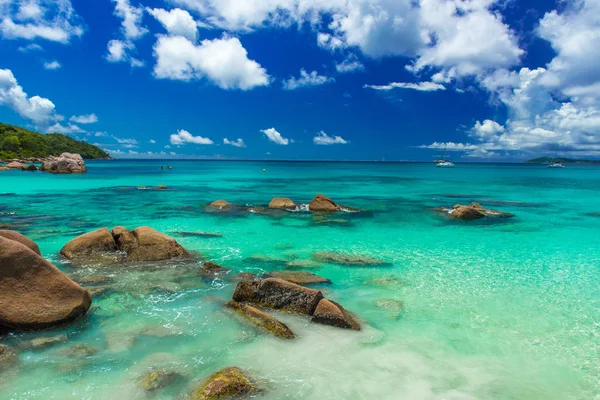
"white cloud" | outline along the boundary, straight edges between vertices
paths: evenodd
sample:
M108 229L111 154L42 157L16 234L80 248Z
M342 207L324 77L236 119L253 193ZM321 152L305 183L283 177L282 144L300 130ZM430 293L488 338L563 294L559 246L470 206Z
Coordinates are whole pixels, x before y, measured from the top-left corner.
M33 121L38 129L43 129L53 123L63 118L55 112L55 106L53 102L48 99L37 96L29 97L18 83L10 69L0 69L0 105L4 105L15 111L23 118Z
M142 25L142 20L144 12L144 7L140 6L136 7L130 4L129 0L112 0L116 3L114 13L118 18L122 19L121 27L124 37L129 40L136 40L144 35L149 31L144 27Z
M170 35L177 36L181 36L185 37L195 43L197 39L197 24L188 11L177 8L168 11L163 9L157 8L152 9L148 8L148 12L162 24Z
M231 141L224 137L223 142L226 145L231 145L235 147L246 147L245 143L244 143L243 139L239 138L236 140Z
M23 39L28 40L43 39L63 43L68 43L72 37L80 37L84 31L79 17L73 8L70 0L31 0L27 1L15 0L1 0L0 5L0 35L5 39Z
M295 90L300 88L318 86L333 82L336 80L333 78L320 75L315 70L308 74L305 69L300 69L300 78L291 77L283 83L283 89L288 90Z
M183 145L187 143L206 145L210 145L214 143L211 139L198 136L194 136L189 132L185 130L180 130L175 134L170 135L170 143L174 145Z
M133 145L137 145L138 143L139 142L135 139L129 138L121 138L114 136L111 137L116 140L118 144Z
M17 50L23 53L30 53L34 52L43 51L44 49L38 44L34 43L30 43L30 44L24 46L20 46Z
M265 69L255 61L248 58L247 51L242 45L238 38L224 36L219 39L203 40L198 46L182 36L160 36L154 47L154 52L156 59L156 64L154 68L154 74L157 78L188 81L206 78L213 83L223 89L232 89L249 90L256 87L269 85L269 77Z
M268 128L260 131L265 134L270 141L279 145L288 145L290 142L290 140L286 138L282 137L282 135L274 128Z
M150 142L148 143L152 144L156 144L156 141L152 139L148 141Z
M344 144L348 144L349 142L339 136L332 136L334 137L327 135L324 131L320 131L313 139L313 143L319 145L323 145Z
M348 57L340 63L336 64L336 71L339 73L348 73L358 71L362 71L365 69L363 64L355 57Z
M494 121L488 119L481 123L478 120L472 130L473 135L477 138L482 140L486 140L504 132L505 128L501 125Z
M132 68L142 67L146 64L143 61L131 56L130 52L131 53L135 51L135 46L132 42L125 40L114 40L110 40L107 45L107 53L105 57L107 61L112 63L125 62L129 62Z
M437 91L446 89L444 85L438 83L432 82L406 83L408 82L393 82L386 85L364 85L364 88L368 88L376 90L385 91L393 90L397 88L406 89L410 89L420 91Z
M78 126L74 124L68 123L67 125L63 125L59 123L55 123L55 124L49 127L46 131L49 133L74 134L72 133L85 133L86 131L82 129Z
M108 136L107 132L97 132L93 135L96 137L108 137Z
M87 115L71 116L69 120L76 123L83 124L89 124L98 122L98 119L94 112L92 113Z
M61 64L57 61L56 60L49 62L45 62L43 65L45 69L50 70L56 70L61 68Z

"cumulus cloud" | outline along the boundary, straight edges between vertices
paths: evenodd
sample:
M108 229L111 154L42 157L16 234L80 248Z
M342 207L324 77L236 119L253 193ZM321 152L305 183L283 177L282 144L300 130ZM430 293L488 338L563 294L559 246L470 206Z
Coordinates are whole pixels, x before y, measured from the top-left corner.
M261 131L269 140L270 141L279 145L288 145L290 142L290 140L286 138L282 137L282 135L274 128L270 128L262 130Z
M348 144L349 142L339 136L332 136L334 137L327 135L324 131L320 131L313 139L313 143L317 145L323 145L344 144Z
M187 38L179 36L160 36L154 47L154 54L156 58L156 63L154 67L154 74L156 78L188 81L206 79L223 89L232 89L249 90L257 87L269 85L269 76L264 68L257 62L248 58L248 53L238 38L224 36L220 39L204 40L197 46Z
M76 123L83 124L89 124L98 122L98 119L94 112L92 113L87 115L71 116L69 120Z
M243 139L239 138L236 140L231 141L224 137L223 142L226 145L230 145L236 147L246 147L245 143L244 143Z
M43 65L45 69L50 70L56 70L61 68L61 64L57 61L56 60L49 62L45 62Z
M339 73L349 73L357 71L363 71L365 68L363 64L355 57L348 57L341 62L336 64L336 71Z
M168 11L163 9L157 8L152 9L148 8L148 12L161 23L170 35L177 36L182 36L195 43L197 39L197 24L188 11L177 8Z
M115 39L108 42L107 47L106 60L112 63L129 62L132 68L142 67L146 64L143 61L131 56L131 53L135 51L135 46L132 42L125 40L119 40Z
M33 122L40 130L46 127L53 123L63 118L55 112L55 105L51 100L38 96L31 96L30 98L17 81L15 77L10 69L0 69L0 105L4 105L18 113L22 117Z
M364 88L368 88L381 91L389 91L397 88L406 89L410 89L420 91L433 91L444 90L447 88L443 85L438 83L432 82L406 83L408 82L393 82L386 85L364 85Z
M122 20L121 27L124 37L129 40L135 40L145 35L148 31L142 24L142 20L144 12L144 8L141 6L136 7L131 5L130 0L113 0L115 3L115 9L114 14Z
M27 53L40 52L44 50L39 44L34 43L30 43L30 44L23 46L19 46L17 50L23 53Z
M156 144L156 141L152 139L148 141L150 142L148 143L152 144Z
M56 123L48 128L47 127L47 132L52 133L70 134L79 133L85 133L86 131L74 124L68 123L67 125L63 125L59 123Z
M177 134L172 134L170 137L170 143L174 145L194 144L209 145L213 144L213 140L199 136L194 136L189 132L185 130L178 130Z
M79 17L73 8L70 0L30 0L26 1L14 0L1 0L0 5L0 35L5 39L20 39L29 40L42 39L62 43L68 43L72 37L78 37L83 35L84 30Z
M318 86L333 82L336 80L330 77L319 75L317 71L313 71L309 73L305 70L301 69L300 73L300 77L296 78L295 77L291 77L283 83L283 89L288 90L295 90L300 88Z

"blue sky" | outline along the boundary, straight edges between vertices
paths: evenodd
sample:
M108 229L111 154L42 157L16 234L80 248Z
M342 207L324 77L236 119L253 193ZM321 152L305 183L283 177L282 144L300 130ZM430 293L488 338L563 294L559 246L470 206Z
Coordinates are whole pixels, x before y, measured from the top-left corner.
M509 161L550 154L558 146L562 155L596 158L600 153L600 0L543 1L539 0L241 0L0 0L0 121L46 132L62 132L98 145L120 158L206 157L264 159L432 160L445 147L455 161Z

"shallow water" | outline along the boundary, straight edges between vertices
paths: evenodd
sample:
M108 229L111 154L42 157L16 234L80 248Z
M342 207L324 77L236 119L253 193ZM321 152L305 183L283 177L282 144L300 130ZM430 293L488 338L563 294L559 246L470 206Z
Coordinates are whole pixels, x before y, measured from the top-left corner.
M431 164L172 161L173 170L161 170L159 161L88 162L89 173L80 177L9 171L0 174L0 224L16 229L37 241L44 255L76 280L95 273L113 278L108 292L95 300L88 317L60 331L12 336L3 341L11 346L36 337L66 333L69 341L43 350L21 350L19 367L0 374L0 399L174 399L189 392L198 381L221 368L234 365L249 370L265 390L257 398L287 399L600 399L600 216L600 168L571 166L561 171L533 165L459 165L454 169L437 169ZM230 299L236 282L230 277L237 272L262 272L286 268L286 262L308 260L318 250L373 256L392 265L367 268L320 264L307 270L329 278L334 284L322 287L328 296L360 316L364 330L356 332L312 324L304 317L276 314L298 334L297 340L282 342L241 323L221 307L224 300ZM56 254L67 241L84 232L115 224L133 228L146 224L175 237L184 247L234 270L224 279L203 280L196 274L200 261L135 266L76 268L62 262ZM285 196L306 203L317 193L327 194L342 204L370 211L363 213L346 213L323 219L301 212L270 216L242 213L207 213L203 206L221 197L236 204L265 206L273 196ZM449 220L430 209L472 201L515 214L514 218L464 223ZM150 368L168 368L183 376L164 390L147 395L137 387L137 380ZM80 344L95 348L96 354L76 358L64 350ZM167 191L137 190L136 186L169 185ZM215 233L223 237L195 236L189 232Z

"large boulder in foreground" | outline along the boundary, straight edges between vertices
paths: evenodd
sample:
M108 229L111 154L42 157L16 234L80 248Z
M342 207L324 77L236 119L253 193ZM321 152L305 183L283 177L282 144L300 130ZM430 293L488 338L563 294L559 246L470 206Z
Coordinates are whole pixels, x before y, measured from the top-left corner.
M227 305L227 307L233 310L240 315L246 320L260 329L277 337L285 339L291 339L295 338L295 335L286 325L275 318L261 311L254 307L234 301L230 301Z
M91 294L74 282L54 266L23 244L0 236L0 330L4 328L11 331L41 330L55 327L73 321L87 312L91 304Z
M271 200L268 207L271 209L281 209L294 210L296 209L296 205L291 199L287 198L282 198L276 197Z
M39 170L42 171L60 174L79 173L83 173L87 172L83 158L79 154L63 153L58 157L54 157L52 156L45 160Z
M101 261L117 262L128 261L161 261L189 257L189 253L174 239L149 227L140 227L132 231L119 226L114 228L112 232L106 227L80 236L70 241L61 249L60 254L69 260L94 262Z
M311 289L291 283L281 279L273 278L268 278L260 281L243 281L239 282L233 296L233 300L240 302L248 302L259 306L301 314L312 315L318 304L324 298L320 291Z
M341 207L336 203L332 200L326 196L319 193L309 204L309 210L315 212L333 212L340 211Z
M259 388L254 384L248 375L242 370L236 367L229 367L215 373L209 377L202 383L200 387L193 391L189 397L193 400L217 400L239 398L243 396L249 396L255 393L259 392Z
M313 315L312 322L323 324L346 329L359 330L361 329L360 325L356 320L351 313L346 310L339 304L333 301L326 299L322 299L319 303Z
M15 231L7 230L0 230L0 236L20 243L24 245L36 253L36 254L41 255L40 249L36 243L25 236Z

